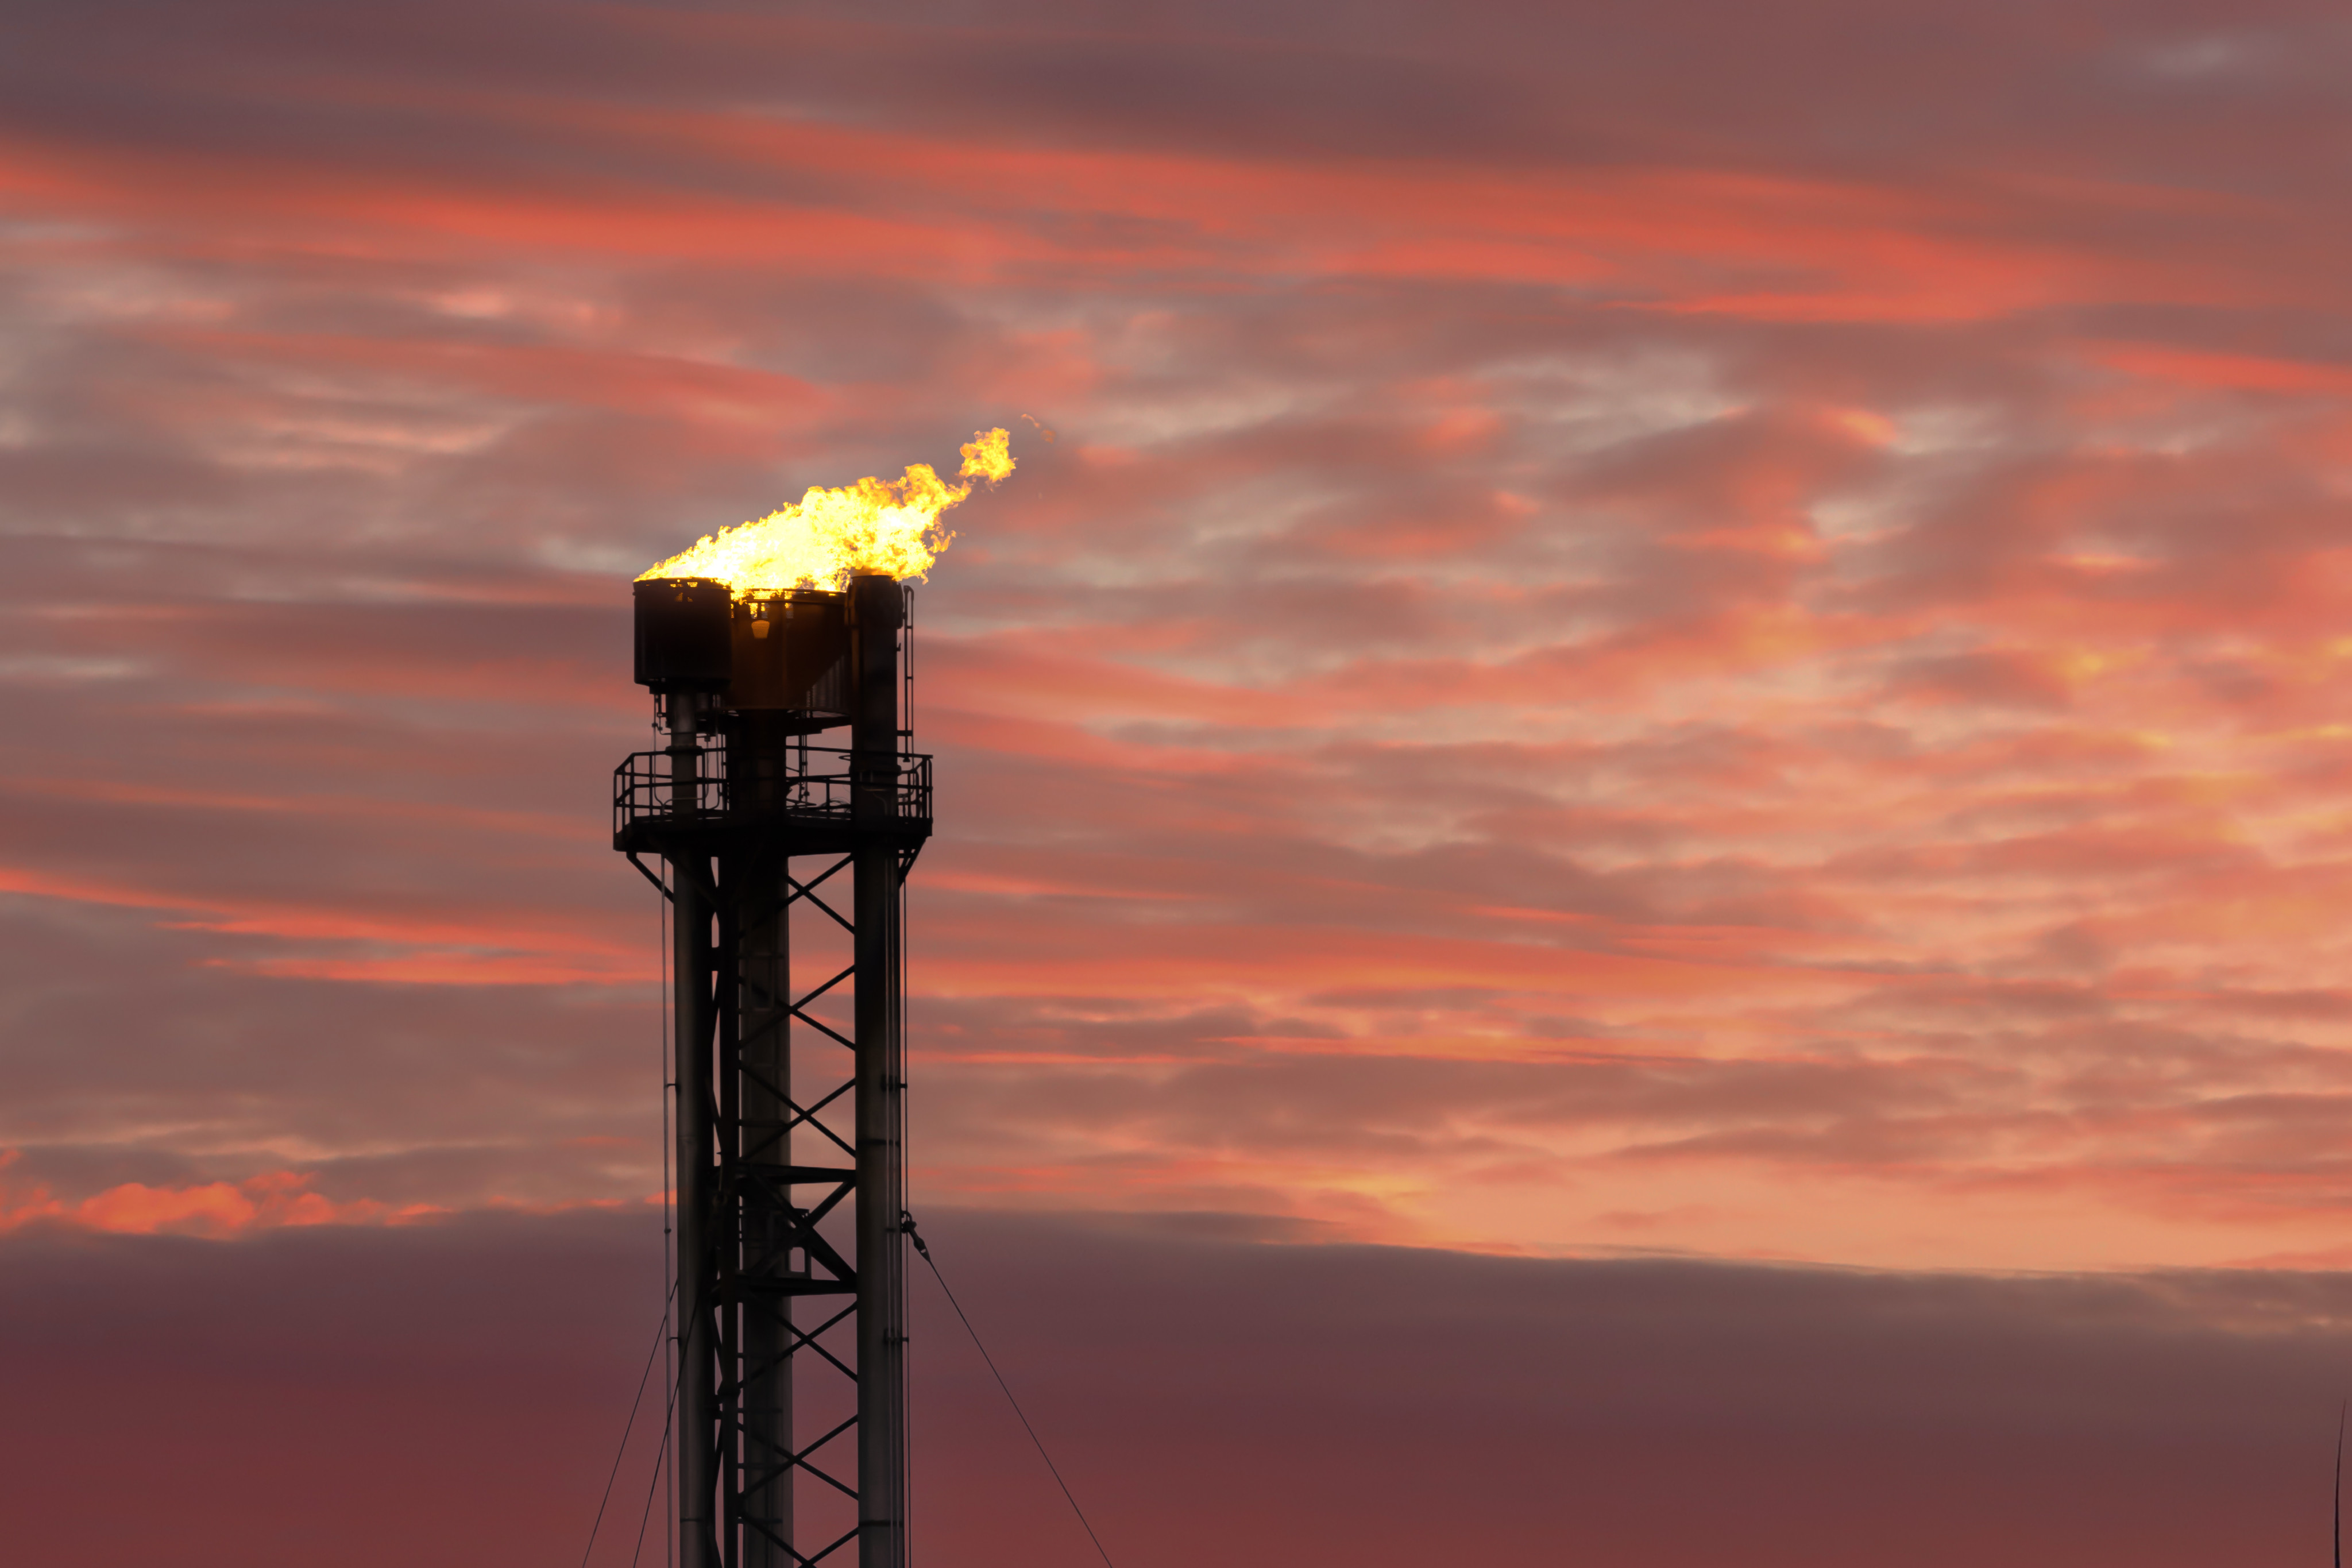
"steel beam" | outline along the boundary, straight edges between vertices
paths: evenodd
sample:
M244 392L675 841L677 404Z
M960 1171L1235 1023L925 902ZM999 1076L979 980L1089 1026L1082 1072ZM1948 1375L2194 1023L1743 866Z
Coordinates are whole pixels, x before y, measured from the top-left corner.
M904 590L887 577L853 579L849 605L853 655L852 816L860 836L854 854L855 905L858 1328L859 1568L905 1568L905 1357L903 1253L902 1068L898 1024L900 873L898 842L898 636L904 617Z
M673 1461L680 1501L680 1562L687 1568L720 1568L716 1480L718 1445L714 1403L717 1350L714 1324L716 1175L714 1165L714 960L709 861L673 863L675 1102L678 1329L677 1446ZM673 812L692 816L700 795L698 701L679 693L670 705Z

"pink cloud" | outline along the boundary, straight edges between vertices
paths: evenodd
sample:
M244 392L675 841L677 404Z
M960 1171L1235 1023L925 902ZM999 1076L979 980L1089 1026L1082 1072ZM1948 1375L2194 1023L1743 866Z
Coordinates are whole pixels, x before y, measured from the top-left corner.
M1146 12L1076 31L1018 17L962 29L623 8L580 15L551 52L425 12L197 37L165 16L0 124L0 196L22 340L0 411L10 531L0 686L26 749L0 828L22 1005L18 1140L67 1210L113 1193L123 1213L234 1211L262 1150L310 1148L334 1204L618 1201L658 1187L645 1123L657 942L650 892L604 847L605 771L646 734L625 668L625 582L639 565L812 484L941 457L979 420L1016 426L1017 479L973 505L919 605L915 727L940 753L940 833L916 871L918 1059L940 1077L928 1182L1020 1202L1244 1209L1471 1247L1654 1245L1862 1261L2044 1268L2326 1253L2336 1244L2341 943L2352 751L2337 697L2352 661L2341 268L2325 219L2339 110L2269 50L2188 56L2153 24L1969 15L1921 48L1906 17L1574 16L1510 7L1422 23L1267 13L1268 37Z
M58 1199L44 1184L10 1186L0 1175L0 1235L31 1226L52 1226L115 1235L182 1235L227 1238L260 1230L331 1225L408 1225L440 1217L449 1212L436 1205L413 1204L395 1206L367 1198L336 1202L309 1189L312 1177L300 1172L278 1170L234 1183L222 1181L176 1186L123 1183L72 1202ZM20 1157L20 1151L0 1152L0 1173Z

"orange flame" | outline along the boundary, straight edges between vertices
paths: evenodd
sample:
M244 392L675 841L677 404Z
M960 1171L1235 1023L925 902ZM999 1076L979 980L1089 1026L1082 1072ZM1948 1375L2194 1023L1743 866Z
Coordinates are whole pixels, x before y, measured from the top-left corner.
M961 484L950 485L928 464L910 464L898 481L869 477L838 489L810 488L799 502L700 540L696 545L641 574L639 580L693 576L725 581L738 599L765 596L804 585L837 590L851 574L879 573L901 579L924 576L955 536L938 526L941 514L968 497L980 480L994 484L1014 470L1006 429L982 431L961 447Z

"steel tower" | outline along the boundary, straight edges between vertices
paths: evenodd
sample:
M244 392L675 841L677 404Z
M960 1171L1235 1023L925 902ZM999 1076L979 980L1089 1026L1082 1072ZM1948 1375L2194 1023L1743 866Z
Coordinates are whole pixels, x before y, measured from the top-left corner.
M902 882L930 830L930 758L905 752L899 717L906 594L889 576L856 576L844 593L802 590L742 601L706 578L636 584L636 679L656 692L669 745L629 757L614 773L614 846L666 889L673 912L677 1369L674 1464L683 1568L796 1568L834 1560L854 1542L857 1568L906 1568L903 1183ZM845 724L848 749L811 745L811 737Z

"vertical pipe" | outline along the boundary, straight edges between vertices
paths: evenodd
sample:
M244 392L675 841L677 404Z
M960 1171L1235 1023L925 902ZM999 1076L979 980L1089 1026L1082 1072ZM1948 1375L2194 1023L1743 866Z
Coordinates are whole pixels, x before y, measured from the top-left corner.
M902 1074L897 995L899 885L898 820L898 637L904 616L904 590L889 576L863 575L851 579L849 605L853 645L852 773L855 897L858 1440L859 1568L905 1568L905 1462L901 1117Z
M677 1297L680 1330L675 1474L678 1485L681 1568L709 1568L718 1561L715 1524L714 1342L709 1287L713 1272L709 1248L713 1202L711 908L703 891L709 860L698 855L673 863L677 1165ZM683 822L696 816L698 803L698 699L682 691L670 695L672 813Z
M740 895L741 1106L738 1158L740 1162L743 1464L741 1568L790 1568L790 1556L781 1542L792 1541L793 1479L786 1466L792 1446L790 1214L790 1100L788 862L781 854L751 856ZM781 773L784 760L779 744L758 754L758 766ZM739 759L730 752L730 773L740 776Z

